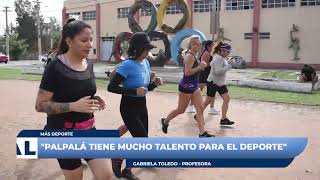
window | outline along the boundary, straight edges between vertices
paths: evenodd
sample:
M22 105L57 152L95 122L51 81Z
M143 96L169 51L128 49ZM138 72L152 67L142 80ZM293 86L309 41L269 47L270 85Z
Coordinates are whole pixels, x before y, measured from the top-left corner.
M242 10L253 9L254 1L255 0L226 0L226 10Z
M178 7L180 6L174 3L173 3L171 4L170 4L168 8L166 10L166 14L181 14L182 12L180 7Z
M141 16L151 16L151 9L150 8L146 8L146 9L141 8Z
M301 0L301 6L315 6L320 5L320 0Z
M92 20L96 20L96 11L85 11L87 12L83 12L83 20L85 21Z
M212 8L213 10L213 5L212 1L204 0L200 0L202 1L194 1L193 4L193 8L194 12L211 12ZM220 11L221 3L220 3L218 7L218 4L217 5L218 1L215 1L216 3L216 10L217 12L219 7L219 9ZM219 1L219 3L220 2L222 1Z
M261 32L260 35L260 39L270 39L270 32Z
M252 39L252 33L244 33L244 38L245 40L250 39Z
M117 17L120 18L127 18L129 13L130 8L128 7L124 7L126 8L118 8L117 11Z
M259 33L259 38L262 39L270 39L270 32L263 32ZM244 33L244 38L245 40L252 39L253 34L251 33Z
M290 7L294 7L295 5L295 0L262 0L262 8L279 8Z
M93 54L96 54L96 49L93 49Z
M174 3L173 3L169 5L166 10L166 14L181 14L182 12L180 7L178 7L180 6ZM160 5L161 4L156 4L157 9Z
M80 12L75 12L71 13L68 13L66 14L67 18L72 18L79 19L80 15Z

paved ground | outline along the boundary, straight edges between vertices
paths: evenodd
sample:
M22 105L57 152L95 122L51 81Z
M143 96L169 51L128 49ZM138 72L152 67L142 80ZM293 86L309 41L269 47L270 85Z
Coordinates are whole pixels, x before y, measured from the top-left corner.
M218 125L219 117L217 116L205 115L206 126L209 131L215 134L219 137L309 137L308 144L304 152L295 159L289 167L278 169L253 168L245 169L226 169L222 168L216 169L134 169L134 172L143 180L192 180L196 179L207 180L314 180L320 180L320 134L319 107L313 107L241 100L231 100L230 111L229 117L237 123L233 128L224 129ZM63 177L56 161L51 159L47 160L17 160L15 156L15 147L16 135L23 129L42 129L45 123L45 114L35 112L34 108L34 104L39 82L8 80L0 80L0 124L0 138L2 145L0 148L0 180L62 180ZM184 114L176 118L171 124L168 135L164 135L160 129L159 118L165 115L176 106L177 100L177 94L173 93L165 93L153 92L148 95L149 121L150 137L195 137L198 133L196 124L192 118L192 114ZM119 112L119 106L120 96L115 94L107 93L105 89L98 89L98 94L102 96L106 101L108 105L106 110L96 113L97 121L97 127L100 129L116 129L122 122ZM92 180L92 176L89 170L85 170L84 179ZM221 106L221 100L218 99L216 106Z

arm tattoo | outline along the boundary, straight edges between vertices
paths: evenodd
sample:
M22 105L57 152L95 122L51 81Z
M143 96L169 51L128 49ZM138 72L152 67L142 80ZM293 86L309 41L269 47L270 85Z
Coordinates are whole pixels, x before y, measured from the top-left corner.
M42 107L43 111L40 112L44 112L48 114L58 114L68 112L70 111L69 104L70 103L58 103L50 101L48 102L44 102L40 103L40 107Z
M61 103L53 102L51 99L53 94L50 92L40 89L38 93L38 95L36 103L36 110L39 112L43 112L49 114L58 114L63 113L70 112L70 103Z
M65 113L70 111L70 107L69 103L58 103L50 101L46 102L42 102L38 104L37 110L40 112L44 112L48 114L56 114Z

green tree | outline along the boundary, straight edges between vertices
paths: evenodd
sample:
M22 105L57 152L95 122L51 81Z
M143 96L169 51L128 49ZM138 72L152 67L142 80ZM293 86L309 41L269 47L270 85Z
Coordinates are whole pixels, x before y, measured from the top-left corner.
M50 23L43 23L42 28L42 45L44 52L48 52L51 48L50 47L50 35L51 27ZM57 22L56 18L54 17L52 17L52 30L53 44L53 49L56 49L57 47L57 45L60 39L61 31L61 27Z
M5 36L0 36L0 51L1 53L5 53L6 49L5 51Z
M18 39L18 34L12 34L10 38L10 56L12 60L16 60L21 59L21 55L23 55L27 52L28 46L28 45L24 39L22 40Z
M24 55L26 52L28 47L28 43L27 45L26 40L21 40L18 38L18 34L11 34L10 36L9 45L10 49L9 50L10 56L10 60L19 60L23 54ZM3 36L1 37L0 38L0 44L5 44L5 37ZM0 49L1 52L5 52L5 46L1 46Z
M37 11L35 6L31 4L32 3L28 0L16 0L15 3L15 9L17 16L16 20L17 22L17 26L15 29L19 40L25 40L28 45L29 45L29 51L36 51L37 47L37 32L36 19Z

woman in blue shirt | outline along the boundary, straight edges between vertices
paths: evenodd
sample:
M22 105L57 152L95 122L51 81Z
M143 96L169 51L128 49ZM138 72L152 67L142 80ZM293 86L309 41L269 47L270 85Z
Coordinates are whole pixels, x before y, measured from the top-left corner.
M162 84L159 78L155 78L155 81L151 82L150 74L150 65L146 58L151 49L156 48L152 44L147 34L143 32L137 32L130 38L128 52L129 58L121 63L118 68L115 75L108 86L108 91L122 95L120 106L120 112L125 125L133 137L148 137L148 113L146 103L146 95L147 91L150 91ZM123 177L129 179L140 179L131 173L131 169L126 168L121 172L122 159L113 159L112 163L113 165L113 172L118 178Z

